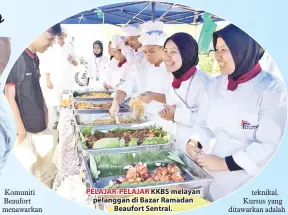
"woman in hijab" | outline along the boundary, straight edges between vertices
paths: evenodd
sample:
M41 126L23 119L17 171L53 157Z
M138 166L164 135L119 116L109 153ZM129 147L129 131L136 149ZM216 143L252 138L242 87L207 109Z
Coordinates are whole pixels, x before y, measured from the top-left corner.
M89 87L90 88L94 90L103 90L103 85L109 65L109 61L108 57L104 56L103 55L103 45L101 41L98 40L93 43L93 56L88 65Z
M160 111L160 116L164 119L175 122L176 126L176 144L177 148L184 150L187 142L187 138L190 136L188 132L191 130L195 117L201 102L203 92L210 79L211 78L207 74L196 68L198 61L198 47L197 43L193 37L186 33L176 33L166 40L163 51L164 53L164 61L168 72L173 74L174 79L166 95L166 102L167 104L164 109Z
M283 84L275 77L269 73L262 70L259 61L263 55L264 51L260 45L248 35L240 29L233 25L229 25L223 29L213 34L213 42L216 53L215 56L220 66L220 70L222 74L209 83L205 91L203 101L197 115L197 119L190 133L190 141L187 140L186 150L192 159L209 172L213 179L209 192L211 202L219 199L231 193L239 188L260 172L273 155L278 146L283 134L286 122L287 114L287 100L285 90ZM209 147L209 142L212 138L215 139L215 145Z

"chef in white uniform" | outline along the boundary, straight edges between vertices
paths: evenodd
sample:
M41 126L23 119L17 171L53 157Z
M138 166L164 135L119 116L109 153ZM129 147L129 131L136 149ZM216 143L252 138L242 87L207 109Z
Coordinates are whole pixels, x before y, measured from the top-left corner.
M126 80L127 80L131 72L133 71L134 67L132 62L128 62L125 55L123 54L123 50L125 46L125 38L119 35L115 35L112 39L112 43L111 47L113 51L113 57L110 63L104 84L105 91L106 90L116 90L116 88Z
M103 43L98 40L93 43L93 56L88 63L88 71L89 83L88 87L93 90L104 90L104 85L103 85L106 78L107 73L110 62L110 61L107 57L103 55Z
M281 81L285 82L284 81L278 68L276 64L272 58L267 51L265 51L263 56L260 60L259 62L261 67L264 71L267 71L271 73L281 80Z
M130 79L126 81L120 86L117 89L116 95L114 99L113 104L110 110L111 115L114 116L118 114L119 108L119 104L127 97L141 97L144 102L148 104L145 107L145 111L147 114L147 110L152 110L152 115L154 110L154 102L155 100L161 103L161 108L165 102L165 93L169 85L170 80L169 75L166 71L165 63L164 65L163 60L163 56L162 47L167 37L163 30L163 22L154 22L150 21L143 24L142 27L142 33L138 40L141 41L146 61L141 63L136 64L134 71L130 77ZM158 118L160 118L157 111L155 115ZM153 116L150 117L154 118Z
M67 42L68 34L67 29L61 26L62 30L62 34L57 39L57 44L55 44L47 54L49 55L50 61L47 65L49 68L46 69L46 83L48 90L47 92L50 98L47 102L49 106L53 106L53 112L55 124L53 125L54 130L57 126L58 116L58 112L57 110L61 96L64 91L72 91L76 88L76 83L74 77L75 73L74 72L75 67L78 65L75 52L73 47Z
M142 45L139 41L139 38L141 34L141 26L138 24L129 24L131 25L127 25L122 28L123 34L123 35L125 38L126 39L125 46L122 50L126 57L129 62L141 63L144 58L144 54L143 52Z
M287 116L287 98L284 86L281 81L270 73L263 71L259 63L264 51L259 44L248 35L240 29L233 25L228 25L227 27L213 34L213 41L216 52L215 56L220 66L221 75L212 80L207 88L194 125L190 132L190 140L186 146L187 153L214 178L211 186L210 184L210 200L214 201L226 196L235 191L250 180L260 172L275 152L282 137L285 127ZM209 147L209 139L216 138L216 141L210 153L206 151Z
M198 46L196 40L190 35L186 33L176 33L167 39L163 47L164 57L164 61L166 65L168 73L172 74L174 79L169 84L169 88L166 94L166 101L167 105L160 111L160 116L167 120L175 123L176 127L176 148L179 150L185 151L187 140L190 131L195 119L195 116L201 103L203 93L210 80L210 76L196 67L199 61L198 54Z

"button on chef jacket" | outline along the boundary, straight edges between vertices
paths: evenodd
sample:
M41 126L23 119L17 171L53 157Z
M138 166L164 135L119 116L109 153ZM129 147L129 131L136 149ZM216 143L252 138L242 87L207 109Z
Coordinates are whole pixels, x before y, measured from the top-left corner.
M256 77L245 83L239 84L236 90L232 91L227 90L228 81L227 76L223 75L216 77L209 85L205 93L193 127L190 132L190 138L199 141L203 147L204 152L209 148L208 141L214 137L216 141L212 149L211 154L224 158L232 155L234 161L244 170L236 171L208 172L214 179L210 188L211 200L216 200L225 196L236 190L250 180L253 176L257 175L269 160L277 148L282 137L284 130L287 117L287 98L284 87L281 81L269 73L261 71Z
M126 80L128 79L130 75L134 70L135 67L133 63L126 62L120 67L118 66L119 62L119 61L114 58L113 58L110 63L108 71L105 79L105 83L106 83L112 87L113 87L114 90L121 84Z
M88 64L88 75L90 80L89 81L89 88L96 90L103 90L103 82L105 81L109 66L110 62L107 56L96 57L94 54L89 61ZM99 80L97 80L97 70L98 72L98 76Z

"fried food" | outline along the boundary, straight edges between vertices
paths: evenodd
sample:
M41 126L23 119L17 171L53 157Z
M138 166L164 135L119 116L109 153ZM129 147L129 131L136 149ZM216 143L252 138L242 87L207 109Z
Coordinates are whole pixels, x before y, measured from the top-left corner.
M144 114L144 108L142 100L139 98L135 98L130 100L129 105L131 108L132 112L134 116L134 118L138 119L138 118L143 116Z
M113 103L109 103L95 104L87 102L78 102L76 103L75 104L75 108L78 109L82 110L85 109L107 109L111 108L112 104Z
M73 100L69 99L61 99L60 102L60 106L65 107L71 107Z
M126 173L125 177L122 183L126 184L129 183L151 182L178 182L185 181L186 177L182 176L182 171L174 164L170 164L169 163L167 167L160 166L162 167L157 167L150 175L147 167L146 164L142 164L140 163L136 165L129 168Z
M84 98L111 98L111 95L107 93L92 93L88 94L85 94L79 97Z

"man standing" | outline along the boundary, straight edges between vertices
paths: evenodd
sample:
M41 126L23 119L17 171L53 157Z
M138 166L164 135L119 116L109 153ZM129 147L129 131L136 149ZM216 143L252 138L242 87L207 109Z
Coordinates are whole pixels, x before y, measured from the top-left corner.
M128 62L137 63L141 63L144 57L144 54L142 49L142 45L139 41L138 38L140 37L141 33L140 25L132 24L134 25L128 25L123 27L122 30L124 35L126 39L126 45L124 50L123 48L123 53L125 56Z
M0 98L0 152L0 173L1 175L1 170L3 166L7 159L7 156L15 142L16 136L16 127L12 112L10 107L3 93L2 76L2 74L9 60L10 55L11 51L11 46L10 39L6 37L0 37L0 91L1 89Z
M56 174L56 169L52 162L52 158L55 149L56 139L47 128L48 118L47 109L39 82L40 75L39 66L39 60L35 52L43 53L53 44L56 36L62 32L59 23L42 34L31 43L20 56L14 65L7 79L5 89L5 94L11 107L16 123L18 136L15 147L15 154L21 164L31 172L34 176L38 176L40 181L51 188Z
M74 51L74 47L67 41L68 35L67 28L61 27L62 30L61 35L57 39L57 44L50 50L49 63L45 69L46 71L46 85L48 89L48 93L51 97L48 102L53 116L53 120L54 124L52 128L57 129L59 115L58 110L59 103L63 92L67 91L71 91L75 90L76 83L74 77L75 73L73 72L75 67L78 65L76 58L76 55Z

